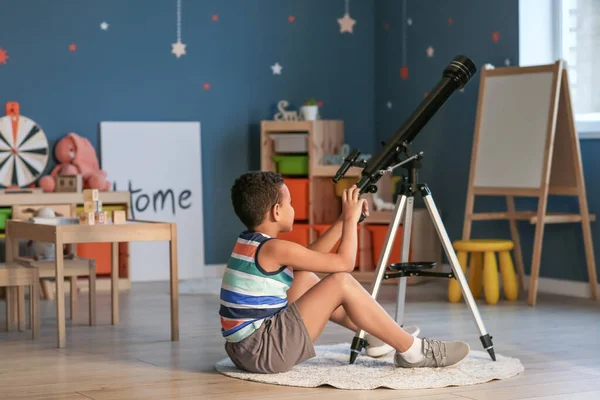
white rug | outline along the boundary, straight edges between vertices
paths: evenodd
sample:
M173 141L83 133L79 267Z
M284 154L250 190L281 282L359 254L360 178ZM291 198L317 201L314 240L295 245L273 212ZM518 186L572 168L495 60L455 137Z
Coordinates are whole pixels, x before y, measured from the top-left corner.
M289 372L278 374L262 374L250 373L237 369L228 357L220 361L215 366L218 372L234 378L277 385L305 387L317 387L323 385L328 385L341 389L356 389L363 390L383 387L393 389L415 389L438 388L449 386L464 386L478 384L498 379L506 379L516 376L525 370L519 359L496 355L497 362L492 361L487 352L471 350L469 357L456 367L440 368L423 368L407 369L393 367L393 352L379 359L370 358L361 353L354 364L349 364L350 342L327 346L315 346L317 356L295 367Z

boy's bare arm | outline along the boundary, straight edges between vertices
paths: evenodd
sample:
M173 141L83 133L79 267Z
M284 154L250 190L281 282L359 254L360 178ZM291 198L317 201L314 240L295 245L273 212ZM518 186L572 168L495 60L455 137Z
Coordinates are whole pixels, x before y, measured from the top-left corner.
M342 233L343 221L343 213L340 216L328 230L316 240L307 247L311 250L325 253L329 253L341 237Z
M327 273L338 272L349 272L354 269L357 247L357 224L362 211L369 215L366 200L358 198L358 189L354 186L345 190L342 197L343 211L341 219L342 231L340 244L337 253L315 251L292 242L281 240L270 240L263 245L259 254L259 262L264 270L271 272L279 270L282 265L288 265L298 270Z
M352 245L346 247L346 251L338 251L338 253L326 253L309 249L296 243L284 240L270 240L263 245L259 253L260 263L263 269L269 272L277 271L284 265L288 265L292 267L296 270L303 270L315 272L329 273L338 272L348 272L353 270L355 261L356 251L350 255L347 249L352 247ZM351 238L347 238L348 243L353 240ZM353 247L356 249L356 239Z

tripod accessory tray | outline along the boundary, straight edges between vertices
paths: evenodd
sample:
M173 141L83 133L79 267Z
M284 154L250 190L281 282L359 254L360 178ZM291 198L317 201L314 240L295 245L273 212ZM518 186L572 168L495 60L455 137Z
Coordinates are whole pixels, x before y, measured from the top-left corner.
M453 271L445 272L436 272L428 271L436 267L436 262L427 261L418 262L396 263L389 265L389 270L386 270L383 279L391 279L410 276L424 276L448 278L455 278Z

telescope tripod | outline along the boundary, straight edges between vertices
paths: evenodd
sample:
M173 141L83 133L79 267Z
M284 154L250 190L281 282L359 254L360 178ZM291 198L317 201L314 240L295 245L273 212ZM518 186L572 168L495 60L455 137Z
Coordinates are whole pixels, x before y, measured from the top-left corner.
M380 173L390 172L395 168L402 166L408 171L398 197L396 201L391 223L388 229L382 252L379 258L376 271L376 279L373 285L371 296L376 299L383 280L388 279L399 278L397 302L395 320L401 327L403 324L405 299L406 295L406 276L426 276L457 279L463 295L472 312L474 318L481 335L480 340L492 359L496 360L491 337L487 332L474 299L460 265L427 184L418 183L418 173L423 155L419 153L392 167ZM452 272L434 272L429 270L435 267L435 262L408 262L415 195L422 196L450 264ZM397 264L392 264L387 269L387 264L398 228L403 218L403 238L401 248L401 262ZM349 362L353 364L360 352L367 344L364 330L358 330L352 342Z

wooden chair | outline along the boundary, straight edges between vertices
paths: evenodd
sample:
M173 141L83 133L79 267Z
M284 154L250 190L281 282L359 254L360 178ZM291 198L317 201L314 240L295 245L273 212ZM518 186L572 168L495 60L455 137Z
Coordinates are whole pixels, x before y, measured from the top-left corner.
M7 331L15 330L14 322L18 320L18 325L19 331L26 331L25 322L24 291L25 287L29 287L29 293L30 309L29 313L30 321L30 327L32 331L32 340L39 338L40 325L39 294L39 280L38 269L31 267L18 264L0 264L0 287L6 288L5 303L6 301L6 323ZM21 297L22 301L18 301Z
M88 300L89 308L89 325L93 327L96 323L96 269L95 260L75 257L69 260L64 259L64 278L70 282L70 319L74 320L77 309L77 297L78 293L77 280L79 276L89 276L89 282ZM18 264L38 269L39 279L55 277L55 265L53 260L39 260L37 261L30 257L19 257L15 260ZM20 296L20 301L22 300L22 296Z
M64 278L70 282L70 319L73 320L77 309L77 295L78 291L77 282L79 276L83 277L88 276L89 280L89 325L96 325L96 284L96 269L95 260L91 259L79 258L74 256L76 246L66 245L65 253L69 254L64 257ZM34 260L32 256L19 256L15 260L21 264L27 266L39 268L39 274L41 290L46 300L52 300L54 297L54 292L49 280L55 278L55 273L54 260ZM46 204L44 205L14 205L12 208L12 219L19 220L26 220L36 215L38 210L43 207L51 208L55 212L57 216L68 217L76 217L76 204ZM23 299L23 295L19 295L19 302Z

